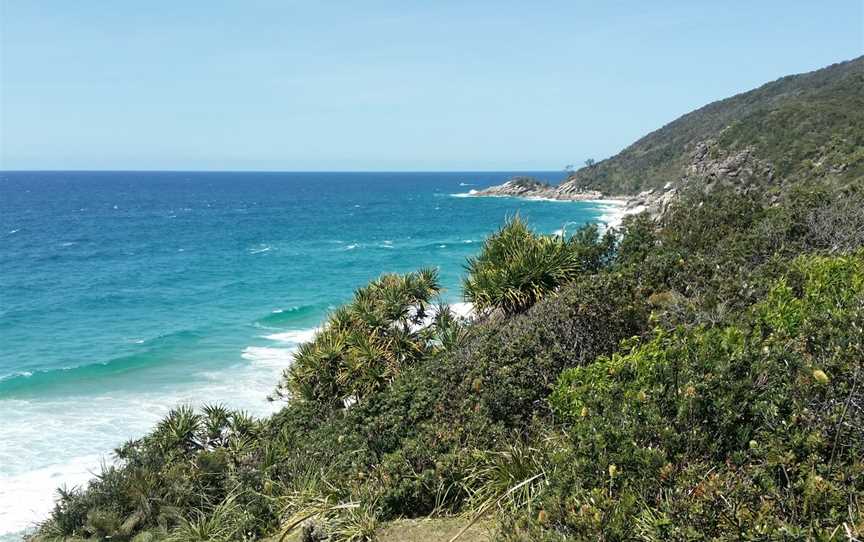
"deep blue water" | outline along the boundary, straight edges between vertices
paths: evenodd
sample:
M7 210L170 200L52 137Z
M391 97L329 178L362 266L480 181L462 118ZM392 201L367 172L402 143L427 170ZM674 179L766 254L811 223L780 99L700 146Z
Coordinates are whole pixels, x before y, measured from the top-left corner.
M458 197L469 190L504 181L514 173L352 173L0 172L0 537L41 516L50 505L53 488L63 482L81 483L113 447L148 428L176 403L221 402L262 415L275 408L265 400L298 341L305 340L330 309L349 298L354 289L383 272L404 272L426 266L439 267L447 301L460 301L459 285L465 258L477 252L484 237L517 211L544 234L600 218L610 207L601 204ZM550 181L560 180L561 173L534 173Z

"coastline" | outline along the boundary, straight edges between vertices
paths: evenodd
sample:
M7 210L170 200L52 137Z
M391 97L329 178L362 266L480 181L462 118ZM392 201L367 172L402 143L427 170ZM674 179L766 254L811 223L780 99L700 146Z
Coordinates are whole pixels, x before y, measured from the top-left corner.
M648 209L644 202L638 198L621 196L599 196L595 193L560 194L556 197L526 193L522 194L494 192L494 190L506 184L481 190L472 190L466 193L452 194L455 197L490 198L509 198L521 200L568 203L577 202L595 204L601 207L597 209L603 213L599 217L599 222L610 228L616 228L620 226L626 216L640 213Z
M518 199L481 203L445 197L456 190L469 190L456 183L464 174L406 174L419 190L409 193L397 182L382 184L393 193L382 205L352 174L329 179L310 211L285 221L282 209L288 208L293 191L281 191L267 209L258 209L252 201L263 200L271 177L234 184L231 175L186 174L237 191L221 202L195 205L177 216L172 212L142 215L134 230L154 233L146 245L125 252L123 226L132 221L116 221L119 216L132 216L138 194L152 195L147 183L142 181L139 192L119 196L109 186L88 198L110 210L102 214L69 209L69 217L87 216L90 236L97 240L107 220L114 224L117 259L102 262L91 255L92 245L71 237L51 238L49 229L21 229L6 247L47 246L54 258L35 273L26 253L11 270L46 285L41 292L55 296L54 265L99 266L88 277L119 262L123 268L110 274L111 283L96 281L100 292L109 292L126 269L147 269L167 285L170 270L194 264L208 273L172 285L172 313L147 304L155 298L140 299L137 291L127 291L112 308L112 326L98 326L106 307L96 303L59 336L63 354L89 362L64 370L45 363L0 392L0 407L9 405L0 457L0 542L20 541L22 533L49 516L58 484L86 487L117 445L147 433L178 403L198 407L213 399L263 418L281 405L265 401L292 358L297 344L311 338L320 322L309 315L340 302L338 294L385 270L410 265L440 265L450 307L459 317L470 318L470 306L458 297L462 262L479 248L488 230L520 207ZM537 197L531 206L538 231L549 233L568 221L606 223L619 211L621 201L600 200L580 206L547 205ZM167 183L178 188L154 195L165 209L185 209L187 194L180 190L181 183ZM243 240L207 243L221 236L208 234L225 223L242 224ZM55 295L69 295L67 302L89 309L76 290L73 273ZM143 329L126 323L137 321L131 308L153 315L154 325ZM304 277L311 291L292 288L276 276ZM284 174L285 182L302 183L317 179L318 175ZM44 183L57 175L27 174L11 176ZM478 179L477 188L506 180L503 174ZM38 343L23 340L30 328L21 327L19 345ZM180 177L173 172L149 175L157 179ZM79 342L67 335L87 327ZM30 303L40 307L52 299L31 298ZM65 217L61 212L45 219L46 223ZM217 256L219 267L206 267ZM319 272L333 265L328 276ZM24 442L29 453L20 454ZM154 266L167 261L173 266Z

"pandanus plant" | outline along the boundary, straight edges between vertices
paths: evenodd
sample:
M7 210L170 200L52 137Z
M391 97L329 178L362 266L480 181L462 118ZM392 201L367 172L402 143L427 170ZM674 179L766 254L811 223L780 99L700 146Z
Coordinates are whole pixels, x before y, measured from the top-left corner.
M290 397L319 402L339 408L372 394L386 386L405 368L446 343L453 343L454 327L460 325L446 307L433 308L433 300L440 292L437 270L423 269L413 273L384 275L356 291L351 302L333 312L313 340L299 347L291 367L287 369L275 395L284 398Z
M531 231L526 222L517 215L507 221L501 229L486 240L479 255L468 259L466 267L467 275L463 282L463 291L465 299L473 304L478 312L487 314L497 310L509 315L525 311L542 298L555 292L562 285L573 280L582 273L596 271L611 255L616 241L611 231L601 236L596 226L591 225L583 227L570 237L538 235Z

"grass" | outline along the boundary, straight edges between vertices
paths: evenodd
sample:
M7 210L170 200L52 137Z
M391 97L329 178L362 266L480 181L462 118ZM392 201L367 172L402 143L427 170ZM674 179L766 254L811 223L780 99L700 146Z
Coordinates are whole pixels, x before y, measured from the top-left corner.
M461 530L467 524L468 520L463 518L437 518L433 519L422 519L400 520L387 523L379 532L379 542L447 542ZM485 542L492 539L492 531L489 525L481 522L472 526L458 538L458 542Z

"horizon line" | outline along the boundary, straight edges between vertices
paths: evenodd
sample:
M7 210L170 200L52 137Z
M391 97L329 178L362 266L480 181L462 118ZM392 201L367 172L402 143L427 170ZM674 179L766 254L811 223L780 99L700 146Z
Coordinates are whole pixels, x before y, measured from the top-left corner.
M0 173L512 173L519 172L566 173L565 168L555 169L472 169L412 170L375 170L369 169L347 170L280 170L236 169L110 169L55 169L0 169Z

